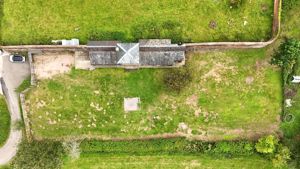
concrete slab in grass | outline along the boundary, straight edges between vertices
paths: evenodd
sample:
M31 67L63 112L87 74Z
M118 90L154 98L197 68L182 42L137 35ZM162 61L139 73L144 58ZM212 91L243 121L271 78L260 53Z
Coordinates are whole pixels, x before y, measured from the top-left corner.
M140 98L124 98L124 108L125 112L135 111L139 110Z

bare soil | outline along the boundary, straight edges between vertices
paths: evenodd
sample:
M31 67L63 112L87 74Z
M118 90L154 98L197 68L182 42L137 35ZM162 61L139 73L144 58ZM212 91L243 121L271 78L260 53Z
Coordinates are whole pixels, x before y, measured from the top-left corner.
M34 54L33 59L34 71L37 79L47 79L52 77L55 75L59 74L68 73L74 65L75 64L75 60L74 53L70 52L46 52L48 53Z

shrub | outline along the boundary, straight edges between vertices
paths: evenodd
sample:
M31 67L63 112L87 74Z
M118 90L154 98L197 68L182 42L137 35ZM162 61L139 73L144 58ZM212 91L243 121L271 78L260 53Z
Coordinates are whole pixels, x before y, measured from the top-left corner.
M178 22L173 20L162 21L154 20L144 21L142 20L135 25L131 28L131 33L133 37L135 40L142 39L170 39L175 43L180 43L184 41L182 32L183 32L181 23Z
M114 31L105 31L101 30L103 31L96 30L98 31L94 31L90 33L89 39L92 40L112 40L127 41L127 38L125 33L124 32Z
M89 140L85 140L81 143L80 147L83 153L122 153L138 155L151 154L158 154L179 153L183 153L188 152L186 148L190 142L183 138L176 138L172 139L164 139L144 140L122 141L105 141Z
M265 154L271 154L275 153L276 149L277 144L278 146L279 139L272 135L269 135L269 136L261 138L262 139L259 139L258 143L256 143L255 147L257 151L257 152Z
M190 143L186 145L185 150L189 152L194 152L199 153L210 152L212 150L213 146L213 144L211 143L196 141L191 141Z
M190 82L192 78L190 72L188 68L178 68L176 69L170 69L170 70L165 72L164 77L164 83L167 88L173 91L179 92Z
M287 40L281 44L278 51L276 52L271 61L271 63L277 65L282 68L283 74L283 83L284 85L288 83L292 76L294 71L297 67L297 64L299 60L300 54L300 41L299 41L291 39L289 40Z
M216 143L214 150L214 152L220 154L237 155L250 155L254 153L254 145L252 143L248 142L240 141L242 142L222 142Z
M44 141L40 142L38 141L34 141L30 143L24 141L20 144L19 149L15 158L12 162L12 168L17 169L32 169L36 168L41 169L55 169L60 168L60 167L62 163L62 159L64 152L62 146L59 142Z
M75 141L71 141L67 142L63 142L63 145L62 143L65 152L66 152L71 159L79 159L81 152L80 147L80 143Z
M230 7L237 8L241 6L243 2L243 0L228 0L228 4L229 2Z
M277 152L275 156L272 160L272 162L274 166L274 167L278 168L282 168L287 165L288 160L292 159L291 158L291 153L289 149L285 146L279 145Z

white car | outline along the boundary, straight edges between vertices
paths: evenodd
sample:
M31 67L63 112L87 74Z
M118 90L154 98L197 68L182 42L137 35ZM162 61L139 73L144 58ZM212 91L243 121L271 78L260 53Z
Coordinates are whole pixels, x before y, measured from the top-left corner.
M11 54L9 60L14 63L24 63L26 60L24 56L16 54L12 55Z

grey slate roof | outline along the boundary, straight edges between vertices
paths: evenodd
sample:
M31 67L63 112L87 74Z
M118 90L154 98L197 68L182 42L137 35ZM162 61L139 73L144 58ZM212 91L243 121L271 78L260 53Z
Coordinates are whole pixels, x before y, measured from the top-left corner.
M119 59L118 57L117 59L117 55L115 51L91 51L90 50L89 55L91 62L92 65L116 65Z
M97 47L102 46L100 47L105 46L107 46L105 47L112 46L110 47L115 46L120 42L118 41L89 41L87 45L89 47L95 47L99 46Z
M174 52L170 51L165 51L159 52L161 51L146 52L142 51L141 53L140 51L140 64L143 66L173 66L184 61L185 59L185 52L183 51Z
M89 56L91 61L92 65L125 65L130 65L153 66L174 66L185 61L185 46L179 46L176 44L171 44L171 40L166 39L160 40L155 39L153 40L140 40L139 43L120 43L116 41L92 41L88 43Z
M118 64L125 65L139 65L139 44L137 43L118 43L117 46L117 55L119 59Z

